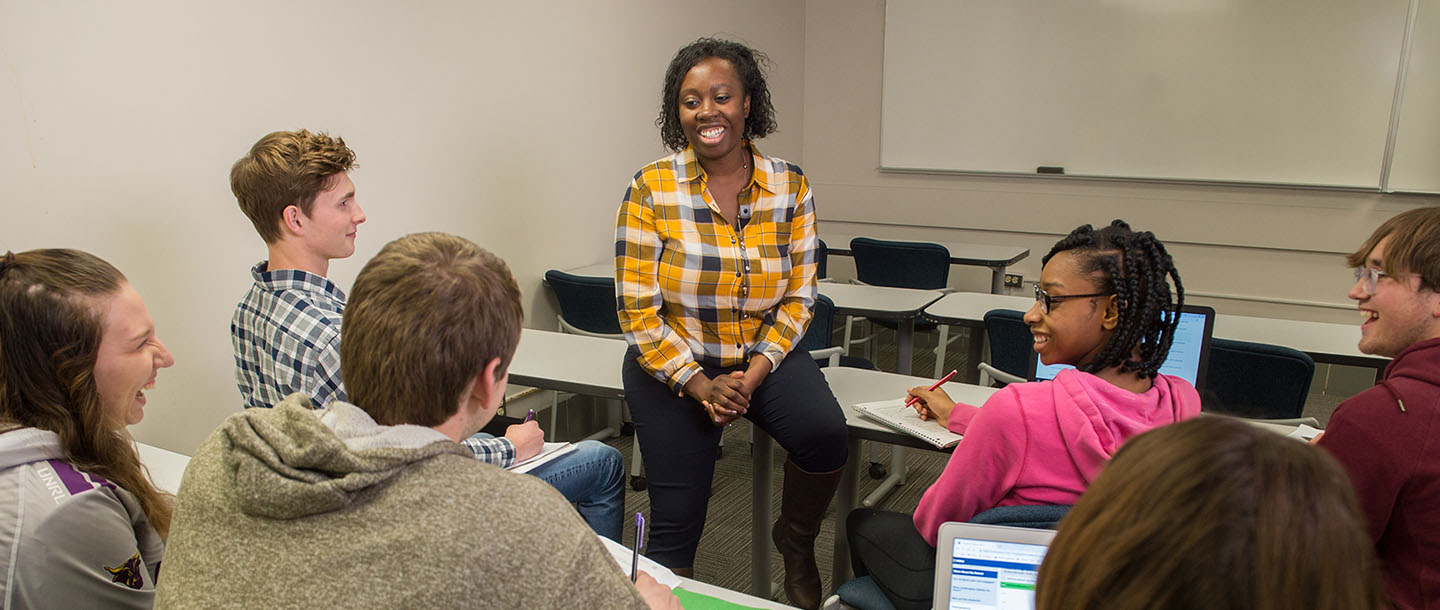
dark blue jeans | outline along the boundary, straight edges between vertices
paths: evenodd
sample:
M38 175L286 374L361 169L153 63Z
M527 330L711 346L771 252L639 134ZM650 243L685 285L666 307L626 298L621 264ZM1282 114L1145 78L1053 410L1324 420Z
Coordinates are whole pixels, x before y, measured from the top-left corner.
M645 464L650 502L648 557L670 568L692 567L707 512L721 428L715 426L697 400L678 395L665 384L650 376L637 362L638 351L633 348L627 354L622 370L627 400ZM806 352L793 353L763 380L750 399L746 418L769 434L789 453L789 459L804 471L829 472L843 467L847 458L847 432L843 412L813 359ZM711 379L745 367L741 365L730 367L702 367Z

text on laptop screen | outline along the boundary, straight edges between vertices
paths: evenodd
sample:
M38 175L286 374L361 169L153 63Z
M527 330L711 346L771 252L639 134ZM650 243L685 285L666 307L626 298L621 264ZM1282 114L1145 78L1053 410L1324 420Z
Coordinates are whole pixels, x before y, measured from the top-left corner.
M1206 321L1206 314L1186 311L1182 313L1169 351L1165 361L1159 370L1160 373L1183 378L1192 385L1198 386L1197 379L1202 360ZM1045 365L1036 358L1034 377L1037 381L1053 379L1060 371L1076 367L1063 364Z
M950 570L950 589L948 610L1033 610L1035 602L1035 587L1039 568L1048 547L1044 545L957 538L953 541Z

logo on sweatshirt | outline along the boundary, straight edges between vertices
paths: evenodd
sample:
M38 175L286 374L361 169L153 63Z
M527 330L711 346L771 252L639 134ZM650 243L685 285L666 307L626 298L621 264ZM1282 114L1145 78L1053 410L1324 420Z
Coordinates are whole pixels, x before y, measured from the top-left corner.
M141 589L143 585L140 554L138 552L122 564L122 565L113 568L105 565L105 569L112 574L112 582L119 583L134 589Z

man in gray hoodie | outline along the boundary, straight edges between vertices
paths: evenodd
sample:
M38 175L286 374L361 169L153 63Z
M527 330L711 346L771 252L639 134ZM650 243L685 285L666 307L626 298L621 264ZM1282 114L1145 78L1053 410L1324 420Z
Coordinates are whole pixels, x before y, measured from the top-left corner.
M503 261L465 239L436 232L406 236L386 245L357 277L342 327L341 366L352 403L337 401L316 412L294 396L269 409L251 409L231 416L203 444L190 463L181 486L156 600L156 608L246 607L445 608L681 608L671 591L643 573L633 587L599 540L557 491L541 481L479 462L459 443L493 418L505 391L507 367L519 339L522 314L518 286Z

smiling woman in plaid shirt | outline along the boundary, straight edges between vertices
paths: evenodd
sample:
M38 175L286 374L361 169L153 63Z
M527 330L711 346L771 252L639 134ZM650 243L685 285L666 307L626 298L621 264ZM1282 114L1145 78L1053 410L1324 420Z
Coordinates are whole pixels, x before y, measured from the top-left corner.
M632 347L624 362L624 383L647 470L652 516L649 556L684 575L693 575L693 560L704 523L721 428L742 416L769 432L788 452L781 514L771 534L785 561L787 595L793 604L806 608L819 606L819 577L814 558L814 539L847 457L845 417L814 361L806 353L790 354L808 324L815 295L816 253L815 212L808 182L798 166L762 154L751 142L776 130L767 84L759 64L765 56L735 42L703 38L679 50L666 72L659 123L664 144L676 153L641 168L628 189L617 216L616 274L620 323Z

